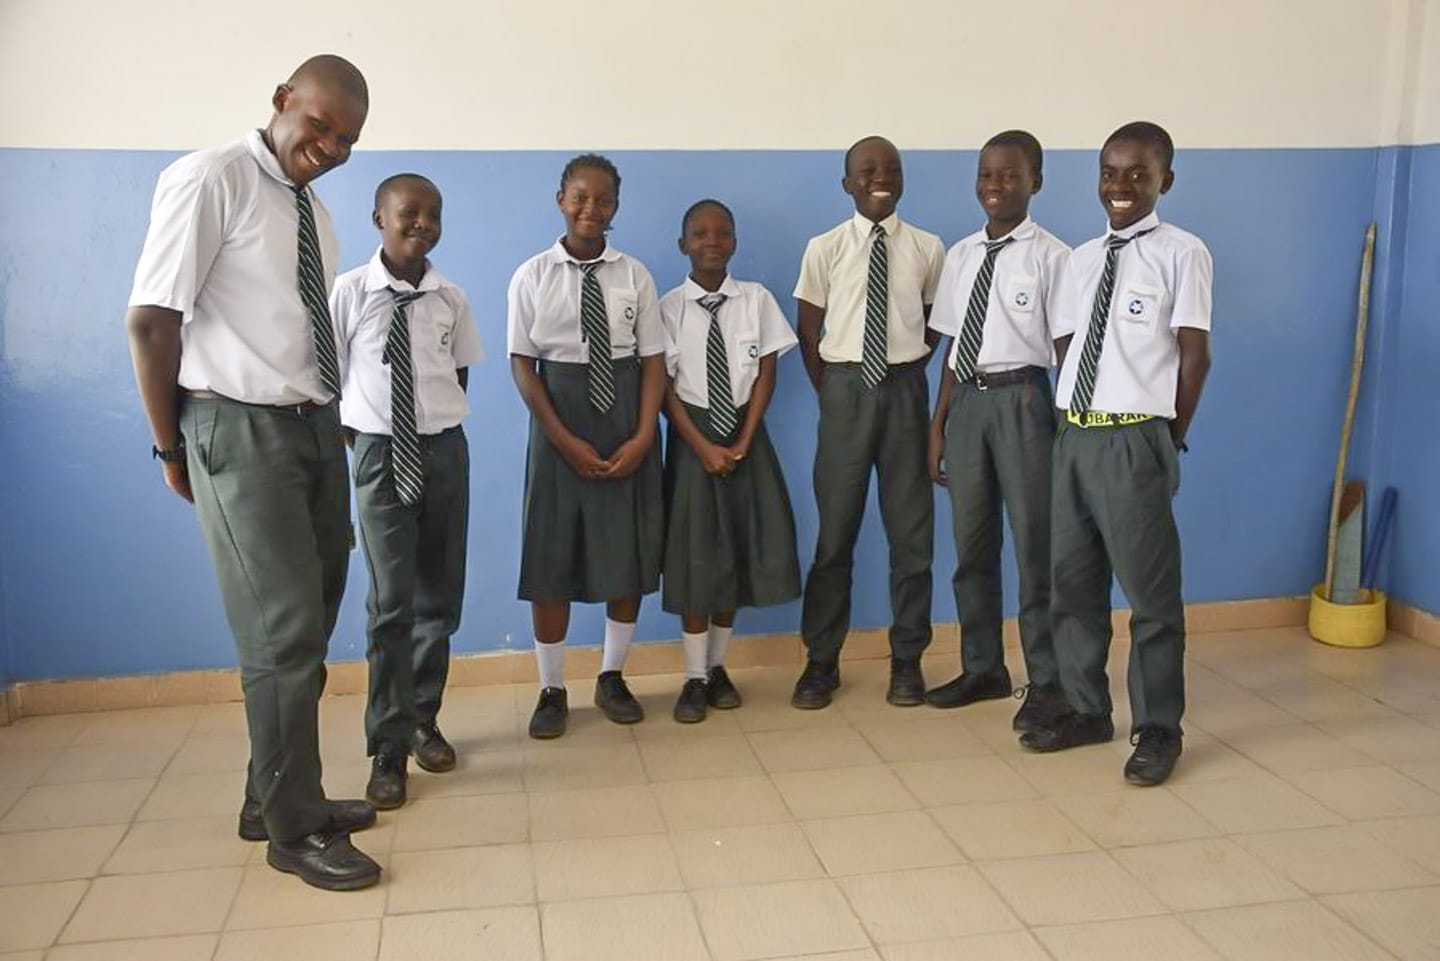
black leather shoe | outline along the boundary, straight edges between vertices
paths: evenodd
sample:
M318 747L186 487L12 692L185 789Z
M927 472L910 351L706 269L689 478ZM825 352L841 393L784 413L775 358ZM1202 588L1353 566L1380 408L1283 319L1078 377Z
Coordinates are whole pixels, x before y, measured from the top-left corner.
M822 709L831 703L833 693L840 685L838 663L824 664L809 659L794 688L791 702L793 707L808 710Z
M1131 736L1131 743L1136 747L1124 767L1124 776L1127 782L1143 786L1153 786L1163 783L1170 775L1182 751L1182 736L1180 732L1152 726L1143 728Z
M537 704L529 724L529 736L536 739L551 739L561 737L566 731L568 713L568 694L564 687L546 687L541 690Z
M389 810L402 806L406 800L407 762L408 758L405 752L386 747L376 754L372 762L372 772L366 787L366 798L376 809Z
M709 669L707 676L707 698L709 706L719 709L725 710L739 707L742 703L741 696L723 666L716 666Z
M1070 711L1069 705L1059 685L1040 685L1030 684L1024 690L1024 702L1016 714L1012 722L1012 729L1018 732L1023 732L1050 725L1057 719Z
M597 678L595 690L594 703L608 719L617 724L632 724L643 720L644 714L643 708L633 696L619 671L607 671L601 673Z
M918 659L910 661L892 657L890 680L886 698L887 702L895 706L915 706L924 703L926 692L921 666Z
M354 847L348 834L341 832L318 832L291 842L270 841L266 861L276 870L297 875L308 884L322 889L335 891L354 890L371 886L378 881L381 869L375 861Z
M1114 728L1110 715L1091 716L1070 712L1058 718L1050 724L1022 733L1019 739L1021 745L1030 750L1043 753L1053 752L1084 745L1103 743L1113 740Z
M441 773L453 770L457 760L455 750L440 732L436 723L432 721L418 726L412 738L412 753L419 767L427 772Z
M927 692L924 697L925 701L932 706L945 709L961 707L982 700L1009 697L1013 692L1011 679L1007 669L1002 665L997 669L984 673L964 673L944 684Z
M692 678L686 680L674 706L673 714L674 720L680 723L696 723L704 720L707 712L707 684L705 680Z
M360 799L332 799L325 802L329 812L329 825L332 830L346 833L363 830L372 826L376 821L376 808L368 802ZM249 841L268 841L268 833L264 824L259 801L246 799L243 804L239 815L238 834L241 839Z

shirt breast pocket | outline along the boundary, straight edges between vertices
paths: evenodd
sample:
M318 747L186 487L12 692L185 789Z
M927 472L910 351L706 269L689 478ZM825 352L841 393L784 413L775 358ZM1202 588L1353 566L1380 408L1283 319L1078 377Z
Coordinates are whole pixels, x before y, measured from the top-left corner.
M1018 275L1008 279L1001 289L1006 311L1015 314L1029 316L1035 312L1039 298L1039 284L1035 277Z
M739 354L739 362L738 366L742 369L754 369L759 367L759 343L757 338L742 338L736 343Z
M448 310L436 312L432 322L432 339L438 350L443 354L448 354L452 353L456 319L455 315Z
M629 344L634 342L634 332L638 311L638 292L632 289L623 289L611 288L606 290L606 301L607 317L612 337L612 343Z
M1122 321L1142 326L1153 327L1159 315L1163 296L1163 289L1156 285L1137 283L1129 283L1122 289L1114 312Z

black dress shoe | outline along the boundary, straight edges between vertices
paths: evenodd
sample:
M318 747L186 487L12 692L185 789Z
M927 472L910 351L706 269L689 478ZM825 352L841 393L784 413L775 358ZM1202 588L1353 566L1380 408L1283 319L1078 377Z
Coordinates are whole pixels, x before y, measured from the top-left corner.
M696 723L704 720L707 712L707 682L701 679L691 678L686 680L674 706L673 714L674 720L680 723Z
M371 775L366 787L366 798L376 809L389 810L402 806L406 802L407 753L388 746L381 749L373 758Z
M1132 736L1131 743L1136 747L1124 767L1124 776L1127 782L1143 786L1153 786L1163 783L1170 775L1182 751L1182 736L1180 732L1154 726L1142 728Z
M983 673L963 673L950 681L925 693L925 701L932 706L946 709L964 706L981 700L1004 698L1012 695L1013 689L1008 671L1003 665L996 669Z
M810 710L822 709L831 703L833 693L840 685L838 663L825 664L809 659L794 688L791 702L793 707Z
M455 750L440 732L436 723L432 721L418 726L412 738L412 753L419 767L428 772L441 773L453 770L457 760Z
M630 691L620 671L605 671L597 677L594 699L595 704L610 721L619 724L632 724L643 720L644 714L643 708Z
M381 869L375 861L354 847L348 834L341 832L318 832L291 842L270 841L266 861L277 870L297 875L305 882L318 888L335 891L354 890L371 886L378 881Z
M562 736L566 730L568 714L568 694L564 687L545 687L541 691L529 724L529 736L536 739L553 739Z
M374 825L376 818L376 808L366 801L359 799L334 799L325 801L329 814L329 825L332 830L346 833L363 830ZM241 839L249 841L268 841L268 833L263 821L260 803L252 799L245 799L239 815L238 834Z
M923 676L919 660L904 660L892 657L890 680L886 700L893 706L914 706L924 703L926 694Z
M1019 739L1022 746L1033 751L1044 753L1053 752L1084 745L1103 743L1113 740L1114 728L1110 715L1091 716L1070 712L1055 720L1050 724L1022 733Z
M723 710L737 708L742 703L740 694L728 675L725 668L718 665L709 669L707 673L707 699L709 706Z
M1050 725L1057 719L1071 710L1063 693L1058 685L1041 685L1031 684L1026 687L1024 694L1024 702L1012 721L1012 729L1018 732L1023 732Z

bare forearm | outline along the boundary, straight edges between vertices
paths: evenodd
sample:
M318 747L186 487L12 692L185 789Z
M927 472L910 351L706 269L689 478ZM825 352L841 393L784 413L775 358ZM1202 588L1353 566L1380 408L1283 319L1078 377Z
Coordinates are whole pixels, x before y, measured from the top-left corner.
M807 374L815 390L820 390L823 364L819 351L825 313L823 309L802 300L798 307L798 335L802 357Z
M1176 397L1176 416L1170 426L1172 436L1177 445L1183 443L1198 406L1211 363L1208 334L1204 331L1180 330L1181 355Z
M180 330L182 315L177 311L151 306L131 307L126 316L126 324L137 385L156 446L162 449L172 449L180 445L178 379L181 351Z
M665 396L665 406L667 418L688 446L700 456L708 442L690 416L678 394L671 383L667 388Z
M1073 335L1064 335L1066 336L1055 338L1054 343L1056 358L1056 370L1063 368L1065 360Z
M658 415L665 398L668 383L663 354L656 354L641 358L641 398L638 428L635 436L647 436L653 439Z
M560 419L536 367L536 359L513 354L511 358L512 375L520 395L543 433L553 446L559 447L573 436Z
M932 434L943 437L945 432L952 395L957 383L954 371L948 363L943 366L939 385L937 389L937 398L931 426Z
M776 383L776 357L772 354L761 358L759 374L751 392L746 418L741 430L739 440L742 445L748 446L762 422L773 395Z

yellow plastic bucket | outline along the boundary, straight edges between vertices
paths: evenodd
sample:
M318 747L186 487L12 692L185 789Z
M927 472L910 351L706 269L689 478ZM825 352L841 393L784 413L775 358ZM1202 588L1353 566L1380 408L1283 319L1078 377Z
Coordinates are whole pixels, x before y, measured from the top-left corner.
M1308 621L1309 634L1317 641L1336 646L1355 648L1372 647L1382 642L1386 634L1386 596L1382 591L1360 590L1361 601L1353 604L1338 604L1323 599L1323 585L1316 585L1311 591Z

